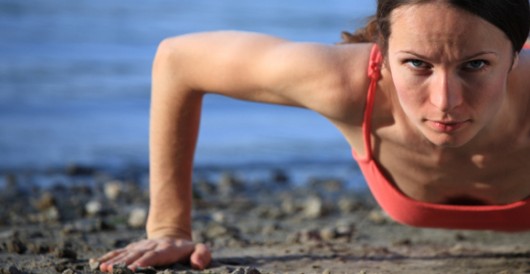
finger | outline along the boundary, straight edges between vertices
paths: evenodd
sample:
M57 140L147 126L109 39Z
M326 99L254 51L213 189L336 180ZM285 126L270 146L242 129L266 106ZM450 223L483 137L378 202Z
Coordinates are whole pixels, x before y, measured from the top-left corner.
M132 265L136 266L143 267L163 265L173 263L179 261L187 261L190 255L194 250L194 243L188 243L178 246L173 246L161 249L155 251L151 251L147 252Z
M117 249L107 253L97 259L97 261L102 262L108 261L108 260L113 258L121 254L126 251L125 249L121 248L122 249Z
M112 272L113 270L113 265L123 262L123 259L128 256L128 253L123 253L113 258L108 260L105 262L100 264L100 270L103 271L107 271Z
M196 269L201 270L205 269L210 264L211 260L211 252L208 247L204 244L197 244L196 246L195 244L195 249L191 255L190 258L190 263L192 267Z

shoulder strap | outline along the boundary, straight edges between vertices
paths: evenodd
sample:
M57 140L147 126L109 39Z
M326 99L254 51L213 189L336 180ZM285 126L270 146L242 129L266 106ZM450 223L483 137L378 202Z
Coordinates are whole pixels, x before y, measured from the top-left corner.
M375 98L377 88L377 84L381 76L381 66L383 59L382 55L377 44L374 44L371 51L368 70L368 75L370 79L370 83L367 95L364 116L363 126L362 126L366 158L367 159L372 159L371 142L371 119Z

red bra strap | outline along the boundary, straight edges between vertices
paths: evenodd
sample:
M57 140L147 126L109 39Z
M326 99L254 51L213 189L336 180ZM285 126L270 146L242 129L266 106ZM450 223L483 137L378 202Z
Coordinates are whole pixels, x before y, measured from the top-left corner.
M372 159L371 138L371 118L374 104L378 81L381 75L381 65L383 58L378 46L375 43L371 51L368 70L368 75L370 79L370 83L367 95L365 108L364 115L363 128L362 126L364 142L365 149L366 159Z

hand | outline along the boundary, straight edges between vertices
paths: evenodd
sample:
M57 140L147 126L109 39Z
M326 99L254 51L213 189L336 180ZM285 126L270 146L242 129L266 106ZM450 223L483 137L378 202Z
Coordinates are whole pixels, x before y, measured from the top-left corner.
M100 270L104 272L112 272L114 264L124 263L133 271L138 267L158 266L167 265L177 262L189 261L193 268L202 270L208 266L211 261L211 253L205 244L196 244L190 241L166 237L163 238L142 240L130 244L124 248L118 249L110 252L97 259L100 263Z

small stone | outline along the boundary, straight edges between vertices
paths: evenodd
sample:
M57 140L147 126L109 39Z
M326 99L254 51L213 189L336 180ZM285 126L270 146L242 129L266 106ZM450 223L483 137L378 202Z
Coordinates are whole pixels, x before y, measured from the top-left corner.
M151 267L138 267L136 268L134 273L153 274L156 274L157 272L155 268Z
M272 175L272 181L278 184L284 185L289 183L290 181L290 179L284 170L278 169L274 171Z
M223 173L219 181L219 192L224 195L229 195L234 193L243 189L243 183L231 173Z
M145 226L147 218L147 210L143 208L135 208L130 212L128 220L128 225L131 227L136 228L140 228Z
M337 238L337 233L335 229L331 228L324 228L320 230L320 236L322 240L326 241L330 241L336 238Z
M324 274L331 274L332 273L331 270L327 269L323 269L325 270L321 273Z
M369 213L368 218L372 223L379 225L386 223L387 219L387 218L381 210L373 210Z
M354 212L359 206L357 202L350 198L341 198L338 203L338 207L343 214L346 214Z
M6 244L6 248L9 253L15 253L20 254L24 253L27 249L26 245L18 239L15 238L15 239L10 240L5 243Z
M73 250L71 248L65 247L59 247L55 249L54 254L57 258L61 258L72 259L74 260L77 259L77 253Z
M104 185L104 191L106 198L112 201L116 200L120 195L122 192L122 187L123 183L119 181L110 181Z
M249 267L247 268L246 268L244 273L247 274L260 274L262 273L255 268L253 267Z
M96 200L88 202L85 206L85 210L88 215L93 216L100 214L103 212L103 206L100 201L94 201Z
M46 192L42 194L40 198L36 201L35 206L38 210L42 211L46 211L48 209L56 206L56 200L53 194L49 192Z
M301 243L305 243L313 241L321 241L322 239L318 230L314 230L313 229L309 230L304 230L300 231L298 237L298 241Z
M9 266L9 267L5 269L3 273L10 274L23 274L24 272L20 270L15 266Z
M314 197L307 199L305 205L303 214L305 218L314 219L324 216L324 207L322 199L321 199L317 197Z
M99 270L100 264L101 263L97 260L95 259L90 259L89 262L89 268L92 272L93 271Z
M67 269L63 271L62 274L75 274L76 272L74 270L70 269Z
M65 171L67 172L65 173L71 176L89 176L95 174L96 170L92 167L79 165L77 164L72 164L68 166L67 166Z
M244 267L237 267L233 272L229 274L260 274L262 273L258 270L252 267L242 268Z
M134 273L131 269L127 268L127 265L123 263L119 263L121 264L116 264L112 266L113 272L111 273L116 274L132 274Z

